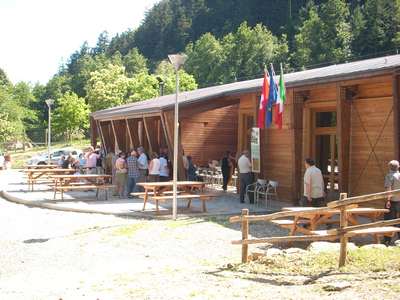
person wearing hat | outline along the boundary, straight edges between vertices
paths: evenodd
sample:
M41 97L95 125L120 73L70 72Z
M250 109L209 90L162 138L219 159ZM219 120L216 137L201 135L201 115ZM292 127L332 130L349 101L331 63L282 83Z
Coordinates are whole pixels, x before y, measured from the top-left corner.
M385 177L384 186L387 191L395 190L400 189L400 180L399 163L397 160L393 160L388 163L389 171ZM384 215L384 220L389 220L398 218L400 213L400 195L389 195L384 207L390 211ZM385 236L384 239L385 244L389 245L391 241L391 237ZM398 238L400 238L400 233L398 233ZM400 225L395 225L399 227Z

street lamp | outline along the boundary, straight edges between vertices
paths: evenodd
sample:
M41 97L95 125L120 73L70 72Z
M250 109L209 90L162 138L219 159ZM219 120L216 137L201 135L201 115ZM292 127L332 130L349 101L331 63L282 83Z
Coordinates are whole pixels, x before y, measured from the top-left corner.
M178 103L179 93L179 69L182 67L186 60L187 56L183 54L172 54L167 56L169 60L174 67L176 75L176 93L175 102L174 125L174 141L173 164L173 219L176 220L177 216L177 193L178 157L178 133L179 111Z
M48 164L52 163L51 162L50 152L51 144L51 107L54 103L54 100L52 99L47 99L45 101L48 107Z

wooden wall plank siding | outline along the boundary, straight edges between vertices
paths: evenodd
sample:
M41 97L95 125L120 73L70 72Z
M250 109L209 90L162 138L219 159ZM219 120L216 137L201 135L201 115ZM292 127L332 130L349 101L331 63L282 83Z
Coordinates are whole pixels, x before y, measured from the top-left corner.
M141 144L140 145L139 132L139 119L127 119L127 122L132 140L133 144L133 146L135 149L139 147Z
M103 121L98 123L100 123L100 124L104 139L105 147L106 145L107 152L115 152L115 141L112 129L111 122L109 121Z
M393 130L394 147L394 151L395 159L400 160L400 70L396 70L393 74L392 78L392 82L393 86L392 85L393 97L393 113L394 113L393 117L394 132Z
M124 152L128 152L130 147L129 137L127 135L126 123L125 119L120 119L122 120L115 120L113 121L114 127L116 134L116 139L118 144L119 150Z
M351 155L350 159L351 169L349 188L351 195L358 195L383 191L384 176L387 171L387 163L394 158L393 129L393 102L392 97L383 97L381 98L359 99L353 100L351 116L352 121L351 140Z
M224 152L228 150L234 152L236 151L238 131L238 104L216 109L194 115L190 117L183 117L180 121L180 130L182 143L186 155L192 156L194 163L202 166L207 164L208 160L212 159L219 160L222 158Z
M264 171L263 177L268 180L279 181L278 194L280 199L286 201L292 200L293 192L292 188L293 188L292 174L291 170L293 167L292 144L292 130L286 127L280 130L275 128L263 130L263 135L261 139L261 150L263 153L262 167Z

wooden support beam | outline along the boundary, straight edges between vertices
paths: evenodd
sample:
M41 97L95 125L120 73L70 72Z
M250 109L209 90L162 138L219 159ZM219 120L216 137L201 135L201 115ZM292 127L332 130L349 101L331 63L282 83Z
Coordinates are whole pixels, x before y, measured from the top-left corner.
M116 149L120 150L120 149L117 138L116 133L114 126L114 122L113 121L109 121L111 122L111 125L114 137L115 147L114 152L117 152Z
M130 149L134 148L134 146L132 136L130 131L129 124L127 119L125 119L126 126L130 142Z
M398 70L393 73L392 80L393 105L393 135L394 155L398 161L399 159L400 161L400 140L399 142L400 136L400 98L400 82L399 84L400 76L400 71Z
M168 152L169 157L172 157L172 143L167 132L168 132L168 130L165 121L164 113L161 113L160 117L161 121L161 123L163 131L167 145L169 154Z
M105 141L103 133L100 122L98 121L96 121L97 131L98 129L99 134L103 147L104 150L106 154L108 153L107 146L108 146Z
M145 131L146 136L148 141L150 154L153 153L153 150L151 141L150 136L148 130L146 119L143 115L143 123Z

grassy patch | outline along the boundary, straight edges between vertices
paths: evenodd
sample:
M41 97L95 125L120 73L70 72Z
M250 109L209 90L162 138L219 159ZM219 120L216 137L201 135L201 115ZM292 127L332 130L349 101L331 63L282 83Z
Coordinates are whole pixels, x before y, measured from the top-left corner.
M173 229L181 227L184 227L199 223L203 222L203 220L199 219L191 218L186 218L188 219L169 220L165 222L165 226L169 228L169 229Z
M258 260L245 265L239 265L234 268L238 271L242 271L261 274L273 273L303 275L313 275L337 269L339 253L335 252L325 252L317 254L311 252L301 255L282 255L271 257L264 257ZM400 271L400 247L392 247L385 249L360 249L349 251L346 266L339 270L345 272L359 273L368 272L393 271Z
M113 229L112 235L117 236L122 236L131 237L137 233L138 231L149 227L149 224L145 223L135 223L137 224L132 224L120 227L114 230Z

